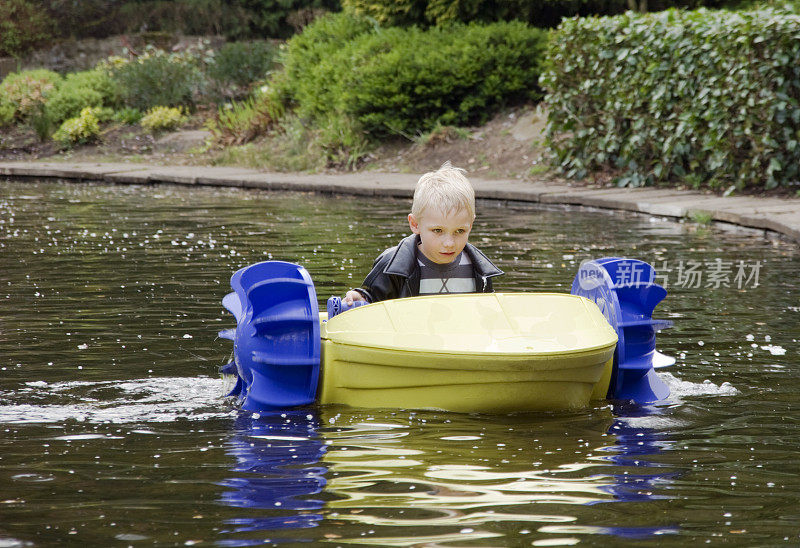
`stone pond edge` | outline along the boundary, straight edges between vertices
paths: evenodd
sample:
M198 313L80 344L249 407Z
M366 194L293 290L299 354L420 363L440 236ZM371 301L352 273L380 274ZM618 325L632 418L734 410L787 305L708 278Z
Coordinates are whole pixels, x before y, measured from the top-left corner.
M481 179L470 174L477 198L554 205L567 205L627 211L666 217L706 219L780 234L800 244L800 198L724 197L677 189L647 188L612 188L594 189L553 182L534 182L514 180ZM48 178L121 184L150 184L163 183L273 190L304 191L362 196L380 196L410 198L419 175L376 172L361 172L341 174L268 173L246 168L199 166L160 166L144 164L89 162L7 162L0 162L0 176L27 178Z

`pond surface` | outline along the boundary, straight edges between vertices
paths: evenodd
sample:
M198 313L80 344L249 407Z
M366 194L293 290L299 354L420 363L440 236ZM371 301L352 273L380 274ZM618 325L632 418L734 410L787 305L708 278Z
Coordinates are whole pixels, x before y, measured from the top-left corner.
M659 334L659 349L679 360L664 376L673 390L669 400L649 407L606 401L580 413L500 416L326 407L255 416L235 410L227 400L216 369L227 361L232 345L215 334L235 322L220 306L233 270L270 257L302 263L313 276L321 301L360 282L376 254L405 235L408 202L205 188L82 185L0 180L0 547L57 545L266 545L397 546L720 545L775 546L800 544L800 298L800 254L796 246L746 232L616 213L526 208L482 202L471 239L509 274L495 282L500 290L567 291L582 259L616 255L642 258L659 268L670 293L654 315L673 319L676 327Z

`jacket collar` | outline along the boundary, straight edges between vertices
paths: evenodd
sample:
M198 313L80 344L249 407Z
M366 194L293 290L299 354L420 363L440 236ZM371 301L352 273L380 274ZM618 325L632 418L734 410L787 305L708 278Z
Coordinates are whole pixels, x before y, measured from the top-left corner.
M416 234L412 234L404 239L399 243L387 265L384 269L384 273L405 277L409 277L417 267L416 250L421 238ZM470 258L477 274L484 278L494 277L505 273L498 268L479 250L471 244L467 243L464 250Z

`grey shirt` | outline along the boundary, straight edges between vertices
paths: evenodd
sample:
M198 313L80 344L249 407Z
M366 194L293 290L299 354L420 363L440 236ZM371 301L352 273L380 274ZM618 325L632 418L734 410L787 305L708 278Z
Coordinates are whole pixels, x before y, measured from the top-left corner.
M420 282L419 295L450 293L472 293L476 291L475 274L472 263L468 255L462 251L451 263L443 264L434 263L426 257L417 248L417 257L420 267Z

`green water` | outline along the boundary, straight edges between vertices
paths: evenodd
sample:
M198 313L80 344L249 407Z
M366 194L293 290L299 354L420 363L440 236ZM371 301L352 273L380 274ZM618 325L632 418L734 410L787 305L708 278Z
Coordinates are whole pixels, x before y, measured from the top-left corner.
M659 335L660 351L678 357L678 364L662 374L672 389L670 399L654 407L605 402L575 414L497 416L323 407L255 417L238 411L225 399L216 368L227 361L232 347L215 333L234 324L220 304L233 270L269 257L301 263L309 269L322 300L360 282L377 253L406 235L407 202L204 188L83 185L4 180L0 184L0 546L221 545L442 546L685 545L797 546L800 542L800 358L800 254L796 246L752 232L701 227L645 216L481 203L471 239L508 273L495 284L504 291L567 291L582 259L618 255L640 258L659 267L670 293L655 315L674 320L676 327Z

